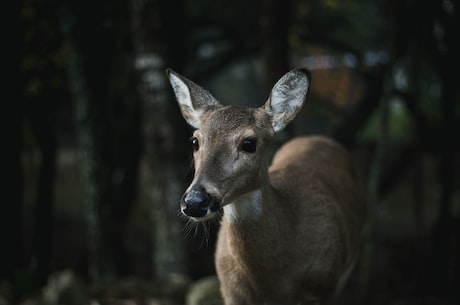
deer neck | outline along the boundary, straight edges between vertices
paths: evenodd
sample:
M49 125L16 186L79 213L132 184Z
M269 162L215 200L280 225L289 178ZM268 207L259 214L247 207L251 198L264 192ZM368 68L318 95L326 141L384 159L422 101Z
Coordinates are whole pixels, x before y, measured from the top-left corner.
M264 208L263 203L264 195L262 189L257 189L244 195L237 199L233 202L224 206L224 216L230 224L235 224L239 222L246 221L256 220L262 215Z
M224 206L224 214L220 233L225 245L233 255L239 268L243 271L252 283L260 283L255 286L260 285L264 286L269 285L265 282L270 278L267 273L267 266L270 266L276 259L277 255L276 244L268 247L273 241L280 240L279 235L283 235L284 230L279 224L276 213L273 213L274 201L274 197L271 186L268 186L257 189L241 197L233 203ZM267 250L261 252L261 249Z
M266 222L267 218L272 210L273 190L267 181L267 184L246 194L240 197L234 201L224 206L224 219L228 224L236 226L246 223L246 224L251 223Z

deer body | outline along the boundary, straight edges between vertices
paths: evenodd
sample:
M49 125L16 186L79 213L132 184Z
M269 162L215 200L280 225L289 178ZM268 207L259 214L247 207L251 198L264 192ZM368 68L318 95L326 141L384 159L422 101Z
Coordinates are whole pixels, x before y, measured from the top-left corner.
M341 146L329 139L319 136L294 138L277 151L269 168L266 158L267 147L274 134L292 120L300 109L308 89L308 76L301 70L293 70L282 77L274 87L266 104L260 108L220 105L207 91L172 71L167 72L184 117L196 130L192 139L194 149L195 177L181 200L182 213L198 221L212 218L222 207L224 212L219 233L216 254L216 267L221 286L221 290L226 304L332 304L337 287L341 278L351 266L357 252L360 232L364 216L364 203L350 157Z

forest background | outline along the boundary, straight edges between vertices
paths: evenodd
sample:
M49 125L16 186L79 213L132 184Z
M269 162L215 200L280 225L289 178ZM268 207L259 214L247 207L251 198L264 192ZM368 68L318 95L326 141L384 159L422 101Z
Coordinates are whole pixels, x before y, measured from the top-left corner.
M460 90L458 85L460 10L458 0L230 0L99 0L15 0L5 4L4 49L3 141L2 198L0 205L0 303L58 304L62 301L49 296L50 285L67 275L86 288L86 294L76 290L84 302L135 299L138 304L150 304L146 300L162 300L168 304L182 304L190 283L214 275L213 252L218 222L203 228L191 229L179 214L179 199L192 174L189 138L192 130L184 123L165 76L165 68L171 68L210 90L223 104L263 105L274 82L289 69L303 67L311 70L312 86L303 112L280 137L275 146L298 134L325 134L338 140L352 152L367 188L368 212L362 252L341 304L458 304L460 300L460 169L459 146Z

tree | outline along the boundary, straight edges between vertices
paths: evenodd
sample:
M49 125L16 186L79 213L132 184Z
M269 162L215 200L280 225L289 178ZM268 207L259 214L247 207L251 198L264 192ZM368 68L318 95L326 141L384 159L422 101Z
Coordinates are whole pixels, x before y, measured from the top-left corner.
M172 273L186 273L184 238L183 233L183 224L178 216L179 203L180 195L184 188L184 175L183 170L186 166L183 144L179 141L184 138L185 126L180 117L180 113L176 103L168 93L169 87L166 81L165 68L170 66L179 71L182 67L185 57L183 39L185 32L183 11L183 4L181 0L168 1L150 0L146 1L130 0L133 24L133 34L136 53L135 65L138 71L140 80L139 93L143 101L143 135L145 156L149 164L150 191L153 247L153 274L155 278L166 278Z
M265 0L261 2L262 10L262 14L260 22L261 28L261 33L263 38L262 43L262 54L265 70L265 78L267 92L281 76L289 70L288 38L288 34L290 26L291 14L291 1L269 0Z
M0 261L0 285L5 281L10 281L14 279L18 270L23 267L22 244L22 207L23 200L22 196L23 182L21 161L22 139L22 132L23 106L24 102L21 87L22 81L20 67L21 58L20 53L23 34L23 26L20 20L20 12L22 5L22 1L16 1L9 4L7 10L11 19L7 19L9 23L15 31L7 31L7 39L9 42L5 48L7 61L5 67L5 74L8 75L9 82L5 89L5 97L7 97L6 110L2 112L2 132L5 151L3 162L5 166L2 171L3 193L4 199L0 205L0 240L4 246L2 249L2 258Z
M139 154L139 140L137 127L139 111L135 96L128 93L135 91L129 86L134 86L130 56L130 42L127 35L129 27L126 3L122 1L77 1L69 0L66 4L64 24L69 50L69 77L71 92L74 99L76 121L81 158L82 178L86 191L87 219L88 269L90 279L97 282L108 280L121 273L126 264L121 236L134 202Z
M458 300L459 295L455 293L460 280L460 272L459 251L460 237L458 233L459 221L455 216L452 209L455 177L455 153L460 147L451 141L455 137L454 133L458 128L458 106L460 96L456 82L453 77L460 66L458 55L459 47L457 40L459 24L459 16L458 1L440 1L431 0L418 3L410 1L390 1L387 5L387 12L392 24L393 51L395 59L406 68L409 80L408 85L399 92L415 121L417 128L415 138L419 150L432 152L438 158L438 175L441 186L438 207L438 220L433 229L432 241L433 250L427 259L431 266L427 273L430 278L420 277L417 282L420 290L440 295L445 295ZM439 86L439 93L438 97L427 89L435 85ZM431 278L437 278L435 282L431 282Z

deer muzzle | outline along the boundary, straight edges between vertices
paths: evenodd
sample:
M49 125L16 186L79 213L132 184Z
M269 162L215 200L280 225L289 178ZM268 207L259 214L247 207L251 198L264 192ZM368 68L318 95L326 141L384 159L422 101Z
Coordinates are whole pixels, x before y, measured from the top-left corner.
M184 215L192 218L197 221L205 219L219 209L219 201L215 197L211 195L202 187L193 187L191 190L183 195L181 201L181 210Z

